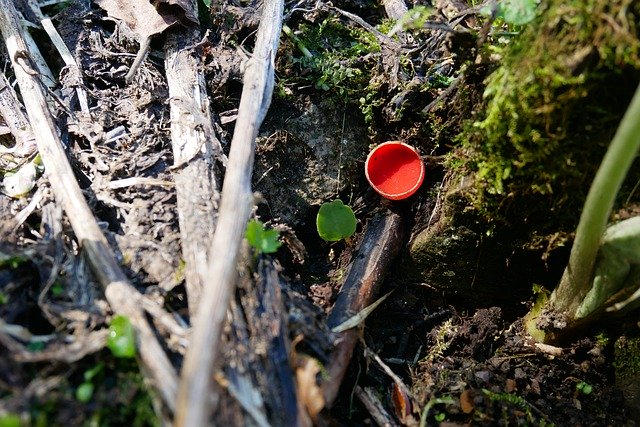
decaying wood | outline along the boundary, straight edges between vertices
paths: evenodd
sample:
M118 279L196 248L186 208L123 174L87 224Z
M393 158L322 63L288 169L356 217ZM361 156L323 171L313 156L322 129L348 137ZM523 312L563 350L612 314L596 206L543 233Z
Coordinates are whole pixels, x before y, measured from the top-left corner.
M165 68L170 97L171 135L175 167L173 175L176 187L178 215L181 238L182 256L185 263L185 280L190 315L194 318L207 275L208 252L213 237L219 197L219 188L214 171L214 161L223 154L220 143L214 134L200 57L192 47L199 41L199 31L195 26L174 28L168 36L165 48ZM194 0L192 7L196 7Z
M407 6L404 0L384 0L383 2L386 13L388 17L394 20L399 20L405 15L408 10Z
M230 394L218 393L219 406L232 407L238 403L243 409L241 414L234 414L230 420L228 414L220 408L215 414L215 420L217 425L245 425L254 423L260 425L285 425L300 426L299 419L297 395L293 370L290 362L291 346L289 339L290 332L287 311L284 303L286 286L279 275L279 269L274 261L263 256L258 263L255 274L242 274L237 282L242 298L232 299L230 321L223 337L225 344L221 350L221 370L224 380L217 383Z
M357 385L354 390L355 394L367 409L369 413L378 426L383 427L394 427L399 425L394 419L386 410L383 404L377 396L375 391L369 387L363 388Z
M0 113L15 139L16 143L14 147L9 149L0 146L0 151L3 155L0 165L5 169L11 169L10 166L18 167L21 161L32 156L36 151L36 146L35 139L27 118L23 112L21 105L13 88L8 81L4 73L0 73ZM5 153L10 156L4 156Z
M253 201L251 189L251 179L256 139L259 127L270 104L274 83L274 62L280 38L284 0L269 0L264 2L253 55L249 60L245 72L243 90L230 150L229 159L224 180L217 226L210 252L210 260L208 268L208 282L203 291L199 309L194 323L191 344L184 361L178 398L175 425L199 427L207 425L211 378L218 353L222 327L235 285L238 254Z
M72 363L76 362L89 354L97 352L104 348L107 340L108 330L106 329L90 332L82 336L73 337L73 341L69 343L57 343L53 345L45 350L36 352L30 351L20 342L42 342L51 341L53 337L40 337L34 336L25 328L19 325L13 325L7 324L0 319L0 343L10 351L14 360L21 362L27 362L31 363L56 360L68 363Z
M336 327L372 303L375 299L378 293L386 272L399 252L402 245L404 232L401 217L394 213L389 213L384 216L375 218L367 226L364 237L352 264L333 308L328 318L329 327ZM322 386L326 407L331 407L336 397L343 378L345 374L360 333L358 328L352 328L339 334L336 341L337 345L326 368L328 376Z
M142 295L129 283L109 247L106 239L96 221L84 198L67 158L47 104L39 73L35 70L18 20L17 13L12 0L0 0L0 27L22 96L46 172L56 199L62 204L68 219L98 281L104 288L105 295L114 312L127 316L135 327L142 362L153 376L153 383L169 407L174 408L177 386L177 376L148 322L142 309Z

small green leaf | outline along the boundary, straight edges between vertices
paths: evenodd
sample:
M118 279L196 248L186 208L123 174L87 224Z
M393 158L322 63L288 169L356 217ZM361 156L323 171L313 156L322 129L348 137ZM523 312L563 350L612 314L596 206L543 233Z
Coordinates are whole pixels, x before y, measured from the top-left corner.
M256 220L252 220L248 222L245 235L249 244L260 253L275 253L281 245L279 238L279 232L274 229L265 230L264 225L261 221Z
M27 344L27 348L30 352L34 352L34 353L42 351L45 347L45 343L42 341L31 341Z
M264 230L261 249L263 253L272 253L276 252L281 245L281 242L277 239L279 239L279 233L276 229Z
M23 425L19 416L15 414L8 414L6 415L0 416L0 427L20 427Z
M92 380L97 374L101 372L104 366L104 364L102 363L98 363L92 368L86 371L85 371L84 375L83 375L86 382L88 382Z
M112 320L110 324L107 345L115 357L122 358L131 358L135 356L136 352L135 331L128 317L120 315L116 315Z
M536 16L537 0L503 0L496 5L496 17L503 19L507 24L518 25L524 25L532 21ZM492 12L492 6L486 6L480 9L480 13L489 16Z
M576 385L576 389L580 392L585 395L588 395L592 393L593 389L593 387L589 384L583 381L582 381L577 384Z
M536 10L537 4L535 0L504 0L504 2L500 5L502 16L505 22L509 24L522 25L526 24L533 20L536 16Z
M94 385L89 382L83 382L76 390L75 396L77 400L84 403L88 402L92 398L94 390Z
M64 289L63 285L58 282L55 282L51 288L51 291L52 295L57 297L58 296L62 295L64 291Z
M337 241L352 236L356 229L357 222L354 214L351 208L338 199L332 202L326 203L321 206L317 216L316 224L320 237L327 241Z

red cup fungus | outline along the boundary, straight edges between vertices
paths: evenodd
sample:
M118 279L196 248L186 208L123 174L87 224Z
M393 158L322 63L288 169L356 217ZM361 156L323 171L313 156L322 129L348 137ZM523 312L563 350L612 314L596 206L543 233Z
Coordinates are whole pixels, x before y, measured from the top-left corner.
M365 171L366 177L372 187L384 197L393 200L401 200L409 197L415 193L423 182L425 174L425 166L416 149L409 145L398 141L390 141L381 144L374 148L368 156L365 165Z

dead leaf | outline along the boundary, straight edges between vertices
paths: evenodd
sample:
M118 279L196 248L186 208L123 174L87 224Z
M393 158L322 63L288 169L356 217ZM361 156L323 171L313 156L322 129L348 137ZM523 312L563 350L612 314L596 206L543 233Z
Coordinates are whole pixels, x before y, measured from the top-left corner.
M123 22L133 33L139 43L142 44L151 37L160 33L178 21L178 17L169 15L164 16L159 13L153 5L146 0L96 0L96 4L107 12L109 16Z
M186 18L191 22L188 23L199 22L193 16L193 9L184 9L177 3L183 3L186 8L191 0L163 0L162 7L158 9L147 0L96 0L96 3L112 17L122 22L131 32L133 36L140 45L138 52L130 70L125 77L125 82L130 83L148 51L151 37L161 33L168 28L178 22L187 25ZM166 1L174 3L169 5Z
M538 380L534 378L531 382L531 388L532 392L538 395L542 394L541 393L541 390L540 385Z
M321 365L316 359L300 354L296 354L296 379L299 401L304 406L312 421L316 421L319 413L321 412L325 405L324 397L321 389L317 383L317 376L321 370Z
M197 15L197 6L195 0L154 0L155 7L161 15L172 14L177 17L180 22L187 25L187 20L194 24L198 25L199 21Z
M508 393L510 393L516 390L517 386L516 382L514 379L510 379L510 378L506 380L505 391Z
M460 398L460 404L462 411L466 414L470 414L474 409L474 405L473 398L469 389L466 389L461 393Z
M412 415L412 403L408 395L394 382L392 388L391 395L391 399L396 417L404 423L404 419L405 420Z

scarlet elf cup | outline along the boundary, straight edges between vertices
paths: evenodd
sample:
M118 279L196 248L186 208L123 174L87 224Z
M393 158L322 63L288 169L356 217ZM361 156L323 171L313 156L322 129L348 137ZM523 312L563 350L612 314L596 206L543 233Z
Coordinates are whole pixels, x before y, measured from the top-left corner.
M366 177L372 187L384 197L393 200L399 200L407 198L414 194L422 184L425 176L425 166L416 149L409 145L398 141L389 141L376 146L368 155L365 165L365 171Z

